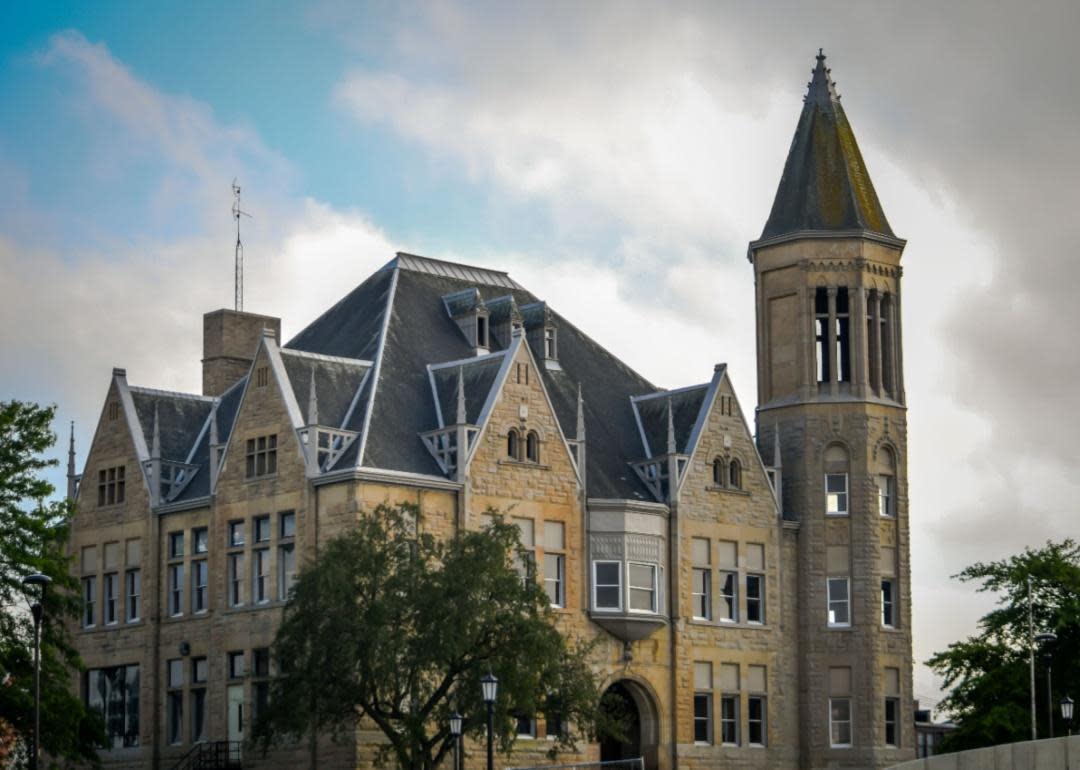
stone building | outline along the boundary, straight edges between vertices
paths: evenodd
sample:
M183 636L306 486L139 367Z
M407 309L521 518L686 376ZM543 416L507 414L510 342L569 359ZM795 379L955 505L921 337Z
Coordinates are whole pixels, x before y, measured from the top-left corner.
M582 746L582 760L643 756L648 768L871 768L914 757L912 705L906 442L900 311L901 241L888 225L820 54L764 234L748 248L756 285L759 401L754 437L726 366L702 364L701 384L663 391L632 370L506 273L401 253L284 345L277 318L221 309L204 316L203 393L180 394L129 385L124 369L114 369L78 489L70 552L84 591L83 618L73 637L88 669L77 685L89 702L105 711L110 734L107 766L171 767L199 742L240 741L266 695L270 646L293 575L318 547L380 502L413 501L423 512L423 527L440 534L481 526L488 506L509 511L536 563L564 631L597 640L595 669L637 716L631 743ZM355 742L316 744L319 767L367 765L377 733L360 729ZM514 767L545 762L547 723L540 714L520 721L516 754L499 762ZM307 764L313 757L308 746L270 755L265 766Z

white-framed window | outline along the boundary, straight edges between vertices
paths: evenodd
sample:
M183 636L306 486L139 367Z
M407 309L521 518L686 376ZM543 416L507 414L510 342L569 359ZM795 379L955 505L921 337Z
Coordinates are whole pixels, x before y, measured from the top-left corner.
M747 700L748 716L747 726L748 730L748 743L752 746L767 746L766 696L760 695L750 695Z
M208 530L204 527L193 529L191 534L192 542L192 554L205 554L208 550Z
M192 562L192 600L194 613L205 613L208 608L208 571L207 560L201 559Z
M534 739L536 736L536 721L534 717L527 715L518 715L515 717L516 731L516 735L518 739Z
M846 627L851 625L850 608L850 581L848 577L831 577L827 579L828 623L829 627Z
M895 508L893 476L888 475L877 475L875 479L877 490L878 511L880 516L887 517L891 517L895 516Z
M235 607L242 606L245 600L244 591L244 554L240 552L228 554L229 605Z
M175 564L168 567L169 578L168 589L168 609L170 616L178 616L183 613L184 573L184 569L183 564Z
M738 573L730 571L722 571L718 573L719 579L719 621L733 623L738 621Z
M602 611L618 611L622 610L621 595L621 582L622 564L617 561L593 561L593 608Z
M126 620L130 623L140 621L141 569L131 569L126 572Z
M899 719L900 707L900 702L898 698L892 697L885 698L885 745L891 747L899 747L900 743L900 723Z
M545 589L552 607L565 607L565 555L557 553L544 553L544 575Z
M896 625L895 584L893 579L882 579L881 584L882 614L882 625L893 629Z
M242 547L245 543L245 522L241 520L236 521L232 521L228 523L228 547Z
M278 587L279 599L283 601L287 600L289 592L295 582L295 547L293 543L289 543L279 546L278 553Z
M830 747L835 748L850 748L852 744L852 724L851 701L849 697L831 697L829 703Z
M257 604L263 604L270 601L269 589L270 569L270 553L268 548L253 549L253 601Z
M755 574L746 574L746 622L752 624L763 624L765 620L764 585L764 576Z
M257 543L269 542L271 536L270 515L264 515L253 518L254 530L254 542Z
M658 609L658 569L656 565L643 563L629 562L627 566L628 572L628 608L629 612L648 613L656 613Z
M82 624L84 628L90 628L95 626L96 618L96 598L97 592L95 576L89 576L82 579L83 595L83 603Z
M701 745L713 744L712 692L694 692L693 701L694 711L693 715L694 743Z
M826 493L826 514L832 516L848 515L849 511L848 500L848 473L831 473L825 475Z
M691 606L693 619L700 620L712 620L712 574L710 566L711 562L711 544L709 538L692 538L691 543L692 567Z
M103 575L104 599L104 621L105 625L115 625L118 621L118 604L119 594L118 576L115 572Z
M721 712L720 716L721 736L721 744L727 746L739 746L739 696L735 694L722 694L721 699Z

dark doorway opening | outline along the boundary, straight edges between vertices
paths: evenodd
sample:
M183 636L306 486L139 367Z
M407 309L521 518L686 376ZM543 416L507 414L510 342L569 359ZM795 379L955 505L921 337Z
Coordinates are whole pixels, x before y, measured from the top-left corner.
M621 724L621 735L607 734L600 736L600 759L604 762L630 759L642 756L641 733L641 717L634 699L624 683L616 682L605 693L601 701L601 708L617 722Z

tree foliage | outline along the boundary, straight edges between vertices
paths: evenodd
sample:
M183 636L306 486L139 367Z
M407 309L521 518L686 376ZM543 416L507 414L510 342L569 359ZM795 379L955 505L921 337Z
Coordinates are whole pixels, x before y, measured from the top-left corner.
M964 582L979 581L978 591L999 594L998 606L979 620L979 634L954 643L931 658L927 664L943 677L948 694L940 706L959 723L959 729L947 737L943 750L962 750L1030 739L1029 633L1028 626L1028 581L1031 577L1034 632L1055 632L1058 640L1037 651L1036 710L1039 737L1049 736L1045 662L1041 653L1049 653L1052 670L1054 735L1065 734L1058 703L1067 693L1080 699L1080 587L1080 546L1070 539L997 561L976 563L955 576Z
M58 462L42 456L56 441L50 427L56 408L16 401L0 403L0 620L0 722L0 732L17 738L5 742L11 752L21 744L28 745L33 728L33 625L28 605L39 599L39 591L22 585L23 576L39 572L53 578L46 596L41 651L42 749L57 759L85 762L96 762L95 746L103 739L102 721L96 713L88 711L71 689L71 675L81 664L65 630L64 620L79 614L78 583L71 575L65 550L72 508L67 501L50 501L56 490L41 474Z
M381 761L393 757L402 768L431 768L453 750L447 720L456 709L464 718L464 732L479 739L486 734L486 707L481 698L480 678L490 671L500 680L494 720L502 751L513 743L515 714L557 714L573 728L553 743L553 750L572 748L580 737L592 738L600 722L598 682L588 666L588 645L565 638L555 627L547 596L536 580L524 580L514 566L525 562L516 527L495 516L483 532L461 532L447 539L416 533L419 512L414 506L382 507L361 516L356 528L320 548L318 561L301 569L272 649L277 666L268 705L255 727L255 739L264 750L276 743L320 731L351 738L361 717L373 722L388 740L380 749Z

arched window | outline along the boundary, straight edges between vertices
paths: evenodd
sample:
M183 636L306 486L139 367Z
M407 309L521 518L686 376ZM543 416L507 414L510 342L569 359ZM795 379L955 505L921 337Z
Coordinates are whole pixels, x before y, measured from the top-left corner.
M718 457L714 459L712 466L712 470L713 484L716 486L724 486L724 461Z
M729 466L729 487L736 489L741 489L741 465L737 459L732 459Z
M507 438L507 456L511 459L520 459L520 438L517 430L512 428L508 431Z
M534 430L527 433L526 442L526 457L529 462L539 463L539 439L537 434Z

